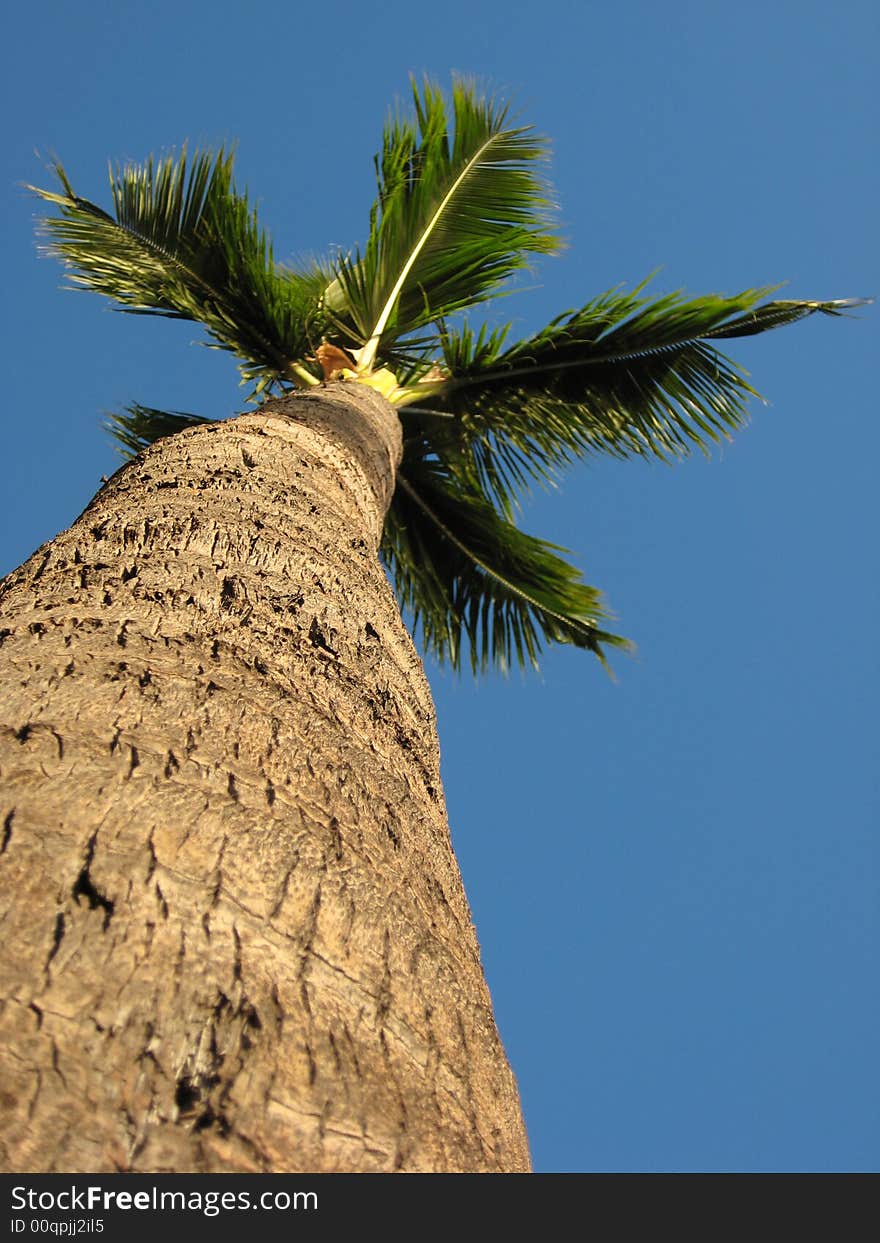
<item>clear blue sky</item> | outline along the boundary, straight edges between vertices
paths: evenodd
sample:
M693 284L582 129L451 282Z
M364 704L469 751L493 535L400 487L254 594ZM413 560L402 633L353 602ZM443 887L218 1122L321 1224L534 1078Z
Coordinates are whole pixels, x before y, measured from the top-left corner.
M870 1170L880 1165L878 1126L878 534L877 307L850 321L813 321L733 347L772 406L754 406L752 426L722 452L672 468L605 462L576 470L525 514L525 526L576 551L590 581L602 587L639 656L618 661L615 685L585 653L554 651L539 676L472 684L429 667L438 705L450 817L504 1039L519 1080L537 1170ZM182 142L239 141L239 177L258 199L282 259L361 240L372 195L372 157L387 107L412 72L467 72L515 93L526 118L554 139L554 180L570 248L540 269L533 288L500 308L525 332L615 283L635 283L660 266L656 289L710 293L787 280L790 296L825 298L880 293L877 234L880 12L874 0L571 3L317 4L94 0L79 6L52 0L9 10L3 72L2 227L7 373L0 573L73 520L117 461L99 417L128 400L225 417L242 407L232 362L192 345L193 327L113 314L93 295L61 293L58 265L35 257L32 203L16 183L49 179L34 151L60 154L81 193L103 199L107 158L139 158Z

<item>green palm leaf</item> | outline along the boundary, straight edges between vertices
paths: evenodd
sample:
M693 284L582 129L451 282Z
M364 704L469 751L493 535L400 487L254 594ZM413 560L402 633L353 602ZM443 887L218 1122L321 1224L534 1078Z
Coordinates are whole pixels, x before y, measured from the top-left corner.
M608 617L599 592L583 582L578 571L556 554L565 550L526 534L504 519L484 496L448 471L440 462L410 449L398 475L398 484L383 533L382 551L403 606L410 610L427 649L459 670L466 640L473 672L493 666L505 671L515 664L536 666L544 643L567 643L592 651L605 663L603 645L629 648L627 641L602 628Z
M534 166L546 156L546 144L529 129L508 125L508 108L477 97L472 86L457 81L453 87L451 124L444 95L426 81L420 89L413 83L416 123L394 118L386 125L381 155L376 158L380 193L372 211L370 235L363 251L337 261L336 278L326 294L329 309L348 322L353 342L362 345L359 366L368 372L375 358L396 340L443 316L491 297L508 278L526 265L528 253L556 251L560 243L546 223L549 203Z
M155 441L197 425L216 421L206 417L187 413L163 411L133 402L120 413L110 414L105 425L117 443L119 451L126 458L135 456Z
M63 194L28 186L39 197L60 207L60 215L46 219L40 229L48 239L47 251L65 262L72 285L104 294L127 312L193 320L204 324L216 347L231 351L243 360L243 378L257 381L257 391L282 378L297 380L290 364L304 357L321 332L320 300L328 275L319 269L298 273L275 264L270 244L247 200L233 187L233 154L195 151L190 158L185 149L180 156L110 169L113 215L75 193L61 164L54 164Z
M687 298L677 293L654 299L642 297L642 285L632 293L610 290L578 310L559 317L535 336L504 349L504 333L474 335L468 328L444 328L441 341L448 380L406 412L419 417L418 434L430 440L433 451L497 500L508 515L531 478L547 483L562 465L600 451L620 457L652 455L668 461L726 438L745 421L747 398L757 395L741 369L713 346L713 341L766 331L818 312L838 316L856 301L760 301L770 290L748 290L734 297Z

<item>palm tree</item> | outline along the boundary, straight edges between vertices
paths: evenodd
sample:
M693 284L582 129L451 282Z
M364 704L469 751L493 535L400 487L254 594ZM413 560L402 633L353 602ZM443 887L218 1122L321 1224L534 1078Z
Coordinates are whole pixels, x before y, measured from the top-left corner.
M399 609L411 616L425 649L459 669L535 663L544 643L571 643L600 657L627 642L612 631L601 597L551 544L521 532L515 521L523 491L585 455L682 457L736 430L754 390L717 344L819 314L839 315L853 302L768 300L769 290L696 298L612 289L512 344L507 329L473 328L465 313L500 294L533 257L560 249L541 172L547 146L497 102L456 81L449 101L429 82L413 85L414 118L390 118L376 163L378 188L364 248L294 268L279 264L246 196L234 187L232 153L196 151L111 170L112 213L78 196L58 163L59 191L34 190L59 210L42 227L75 286L100 292L126 312L199 321L213 347L234 353L256 409L225 421L134 404L113 417L111 429L129 458L76 522L2 582L2 882L7 903L2 1050L5 1168L39 1170L525 1170L529 1156L514 1082L500 1043L445 818L431 694Z

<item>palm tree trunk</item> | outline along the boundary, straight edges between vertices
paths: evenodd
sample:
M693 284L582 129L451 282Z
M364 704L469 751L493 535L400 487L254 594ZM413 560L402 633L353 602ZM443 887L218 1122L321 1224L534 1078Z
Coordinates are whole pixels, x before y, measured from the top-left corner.
M0 1163L13 1171L509 1171L529 1168L515 1084L500 1044L446 820L432 701L423 672L375 553L401 447L398 417L378 393L351 383L333 385L161 441L115 474L76 523L0 584L0 883L4 953L0 967Z

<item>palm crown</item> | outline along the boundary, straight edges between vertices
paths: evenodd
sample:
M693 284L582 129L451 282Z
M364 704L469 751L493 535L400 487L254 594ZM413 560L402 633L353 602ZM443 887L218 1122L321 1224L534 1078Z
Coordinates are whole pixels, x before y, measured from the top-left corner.
M530 129L512 125L507 107L456 81L449 101L428 81L413 85L414 118L391 117L376 162L378 186L365 247L299 268L279 264L246 196L234 187L232 153L200 151L110 169L113 214L76 195L62 165L55 164L61 192L29 188L61 210L41 223L51 252L65 261L73 284L104 294L126 312L200 321L214 346L234 354L254 400L338 377L372 385L400 409L405 447L381 548L402 604L413 616L428 650L460 667L465 638L473 669L532 662L546 641L573 643L605 658L603 648L628 644L610 631L600 596L560 554L565 550L521 532L515 521L520 498L532 481L547 483L570 461L596 452L675 459L727 436L744 421L746 401L754 394L742 370L718 351L717 341L762 332L818 312L836 316L856 300L814 301L766 300L772 289L751 289L732 297L647 296L642 285L630 293L615 288L558 317L534 336L508 344L509 328L474 330L460 313L499 294L532 256L560 249L541 172L547 144ZM112 418L111 429L127 454L205 418L133 404Z

